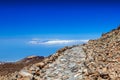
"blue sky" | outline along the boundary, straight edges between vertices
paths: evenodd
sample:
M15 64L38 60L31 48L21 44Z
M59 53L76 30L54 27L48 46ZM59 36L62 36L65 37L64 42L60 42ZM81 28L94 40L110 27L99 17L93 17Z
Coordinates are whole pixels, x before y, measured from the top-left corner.
M105 1L101 1L99 0L99 2L92 0L91 2L86 0L85 1L69 0L71 1L65 0L57 0L59 1L51 0L53 1L47 0L20 0L13 0L9 1L5 0L6 1L0 1L0 48L1 46L0 53L0 60L4 61L9 60L16 60L29 55L40 55L47 56L49 52L49 54L55 52L59 47L54 46L53 48L49 48L45 46L42 45L38 46L33 45L33 46L27 44L27 42L31 41L35 39L39 40L40 42L45 40L49 41L58 40L57 43L61 40L65 41L72 40L83 40L94 39L100 37L101 34L109 31L112 29L116 28L120 23L120 7L119 2L113 1L108 1L110 2Z

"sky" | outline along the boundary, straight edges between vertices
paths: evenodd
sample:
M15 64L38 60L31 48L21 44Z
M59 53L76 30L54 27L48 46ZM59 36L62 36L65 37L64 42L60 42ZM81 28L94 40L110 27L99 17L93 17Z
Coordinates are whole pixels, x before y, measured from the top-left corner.
M48 56L49 55L56 52L56 50L63 47L68 45L79 44L86 42L90 39L95 39L99 38L101 34L109 31L117 27L120 23L120 6L119 4L120 2L116 0L112 1L102 0L94 1L96 0L0 0L0 61L15 61L27 56L32 55Z

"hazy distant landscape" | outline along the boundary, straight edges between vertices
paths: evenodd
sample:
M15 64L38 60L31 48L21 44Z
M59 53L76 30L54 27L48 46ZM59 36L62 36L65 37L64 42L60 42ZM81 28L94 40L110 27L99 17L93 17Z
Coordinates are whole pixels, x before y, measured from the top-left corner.
M89 40L85 39L87 40L63 40L65 39L60 40L52 39L48 40L48 39L43 40L33 39L29 40L31 39L7 39L9 40L4 39L2 40L0 40L1 43L0 43L1 47L0 50L2 54L2 56L0 56L0 61L5 61L10 62L17 61L25 57L33 55L44 56L48 56L56 52L57 50L66 46L70 46L78 44L86 43Z

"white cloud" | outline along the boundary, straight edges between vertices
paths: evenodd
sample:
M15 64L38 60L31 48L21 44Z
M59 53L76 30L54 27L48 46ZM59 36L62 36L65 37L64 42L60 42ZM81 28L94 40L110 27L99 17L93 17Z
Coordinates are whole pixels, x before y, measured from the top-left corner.
M35 38L37 39L33 39L27 43L30 43L28 44L41 45L55 45L60 44L58 45L67 44L75 44L79 43L77 44L81 43L85 43L89 40L63 40L57 39L43 40L39 39Z
M29 41L30 44L38 44L38 41L36 41L32 40L34 41Z

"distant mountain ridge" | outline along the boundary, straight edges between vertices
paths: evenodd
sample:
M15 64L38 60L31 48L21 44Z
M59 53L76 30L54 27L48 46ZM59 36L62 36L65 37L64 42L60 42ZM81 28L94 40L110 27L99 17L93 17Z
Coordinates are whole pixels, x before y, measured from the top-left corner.
M35 63L42 61L44 58L43 56L29 56L19 61L15 62L1 62L0 67L0 80L1 80L6 80L6 78L4 79L4 76L9 75L10 75L19 71L23 68L27 66L30 66ZM10 77L9 78L10 80Z

